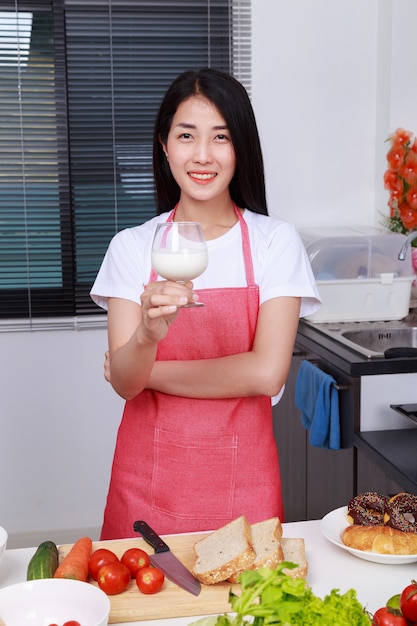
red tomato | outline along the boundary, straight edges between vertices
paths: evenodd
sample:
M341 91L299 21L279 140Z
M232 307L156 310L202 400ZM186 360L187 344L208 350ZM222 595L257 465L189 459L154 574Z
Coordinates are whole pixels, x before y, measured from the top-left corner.
M162 588L164 581L164 575L162 571L157 568L153 567L142 567L138 572L136 578L136 583L139 589L143 593L148 594L152 594L158 592Z
M374 612L372 624L375 626L408 626L407 620L401 615L399 615L397 609L391 609L388 607L383 607Z
M98 571L97 581L100 588L108 595L115 595L124 591L127 587L131 578L129 569L119 561L105 565Z
M403 614L408 620L413 621L417 621L417 584L414 580L410 585L409 585L402 591L400 599L400 607Z
M63 626L81 626L81 624L77 621L72 620L64 623Z
M93 579L97 580L98 573L102 566L119 561L117 555L110 550L101 548L94 551L91 555L89 561L89 572Z
M130 548L124 552L120 560L123 564L127 566L131 574L131 578L135 578L139 570L144 567L148 567L150 565L150 561L149 556L146 551L139 548Z

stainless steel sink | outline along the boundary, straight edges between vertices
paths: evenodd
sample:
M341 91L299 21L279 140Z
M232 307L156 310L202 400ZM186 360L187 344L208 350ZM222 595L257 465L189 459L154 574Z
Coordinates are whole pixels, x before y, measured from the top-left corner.
M377 322L335 323L320 324L308 323L313 327L347 347L368 358L380 358L417 357L417 320L415 315L411 315L399 321Z
M381 353L385 353L386 350L394 348L417 348L417 327L391 328L380 327L357 330L347 330L341 333L342 337L370 351Z

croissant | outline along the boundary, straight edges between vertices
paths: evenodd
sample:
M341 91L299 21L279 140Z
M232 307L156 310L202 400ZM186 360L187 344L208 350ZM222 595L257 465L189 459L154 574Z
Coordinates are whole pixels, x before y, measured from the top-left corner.
M382 525L374 526L363 526L354 524L347 527L342 534L342 541L348 547L360 550L390 555L402 555L417 554L417 533L400 531L391 527Z

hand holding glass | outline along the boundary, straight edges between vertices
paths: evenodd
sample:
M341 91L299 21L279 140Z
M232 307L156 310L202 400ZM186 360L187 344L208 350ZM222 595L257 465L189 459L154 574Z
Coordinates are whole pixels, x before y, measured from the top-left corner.
M208 264L208 253L205 238L200 224L196 222L165 222L157 225L152 246L151 259L153 268L158 275L166 279L181 282L192 280L204 272ZM203 306L203 303L190 303L185 307L198 306Z

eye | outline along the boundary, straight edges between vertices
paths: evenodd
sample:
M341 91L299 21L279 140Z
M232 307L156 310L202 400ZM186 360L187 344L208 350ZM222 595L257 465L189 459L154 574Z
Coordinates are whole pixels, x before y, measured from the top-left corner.
M230 141L230 139L228 135L224 134L218 134L215 139L218 141L225 142Z
M179 135L179 138L182 139L188 140L192 139L192 135L189 133L184 132Z

